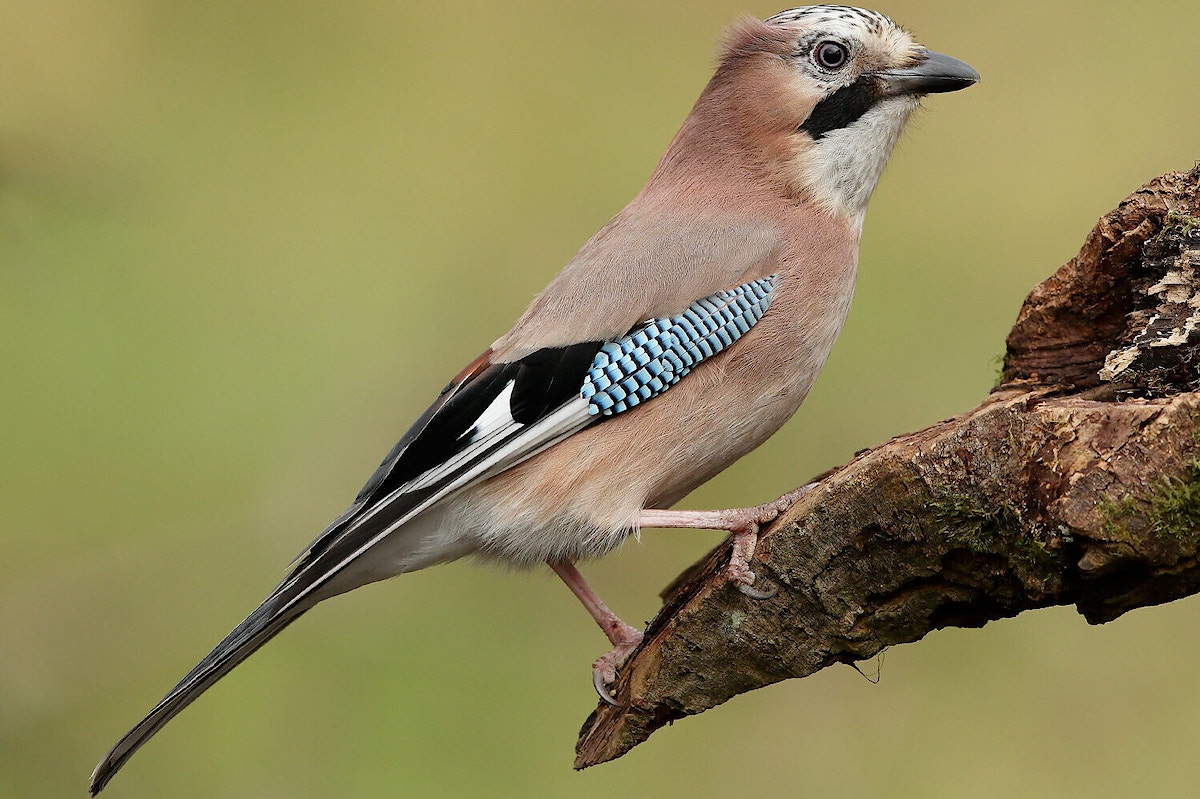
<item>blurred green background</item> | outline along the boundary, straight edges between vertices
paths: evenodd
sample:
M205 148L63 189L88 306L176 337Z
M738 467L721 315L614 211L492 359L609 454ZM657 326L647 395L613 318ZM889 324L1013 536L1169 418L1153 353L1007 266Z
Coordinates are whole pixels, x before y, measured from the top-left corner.
M742 11L767 16L781 6L756 2L177 2L142 0L13 0L0 8L0 465L0 797L79 796L99 755L271 588L292 556L346 505L390 445L452 374L497 336L579 245L637 191L710 74L716 37ZM1115 797L1191 795L1200 776L1192 671L1199 652L1196 600L1138 612L1098 629L1062 608L973 630L948 630L888 652L876 686L844 667L760 691L663 731L623 760L578 774L570 769L575 733L594 703L587 667L607 642L549 571L511 575L464 562L369 588L322 606L226 679L135 757L106 793L108 797L555 796ZM857 300L841 340L806 407L767 445L686 501L691 508L762 502L866 447L972 407L990 388L1005 334L1026 291L1076 252L1095 220L1148 178L1200 159L1199 3L972 2L897 0L882 7L931 47L966 59L985 76L978 88L928 99L879 187L866 228ZM654 615L658 589L722 537L718 533L657 530L585 572L618 613L635 624Z

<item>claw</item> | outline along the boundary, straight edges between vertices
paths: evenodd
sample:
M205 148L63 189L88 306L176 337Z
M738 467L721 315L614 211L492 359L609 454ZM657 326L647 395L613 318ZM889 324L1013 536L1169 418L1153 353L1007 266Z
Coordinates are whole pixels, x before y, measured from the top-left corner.
M766 590L761 590L750 585L739 581L734 583L738 590L746 596L752 599L761 601L770 599L774 597L778 594L778 586L773 586Z
M604 678L599 669L593 669L593 685L596 692L601 701L613 707L623 707L609 692L605 683Z

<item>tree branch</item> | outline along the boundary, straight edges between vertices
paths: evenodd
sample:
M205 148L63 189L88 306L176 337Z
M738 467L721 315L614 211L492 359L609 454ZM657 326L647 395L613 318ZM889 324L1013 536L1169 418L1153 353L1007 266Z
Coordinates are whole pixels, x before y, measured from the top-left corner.
M729 585L721 572L730 552L728 540L663 591L664 605L646 631L645 640L620 670L616 693L623 707L600 705L584 724L577 746L577 769L619 757L663 725L762 686L873 656L887 646L919 640L930 631L950 626L975 627L1034 608L1073 604L1090 623L1104 623L1133 608L1163 603L1200 591L1200 389L1200 166L1188 173L1169 173L1145 185L1099 221L1078 256L1030 293L1008 338L1002 382L981 405L965 414L874 448L825 476L820 485L763 533L753 566L763 582L781 588L771 601L751 601Z

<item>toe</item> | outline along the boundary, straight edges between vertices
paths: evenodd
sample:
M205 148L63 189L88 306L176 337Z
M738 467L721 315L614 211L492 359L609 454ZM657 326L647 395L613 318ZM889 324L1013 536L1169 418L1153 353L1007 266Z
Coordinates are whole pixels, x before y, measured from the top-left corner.
M612 678L606 679L601 668L593 668L593 685L596 692L601 701L613 707L621 707L620 703L615 699L609 691L607 685L614 681Z
M778 591L777 587L773 586L766 590L762 590L746 583L739 582L735 582L735 585L740 592L752 599L761 601L770 599L777 595Z
M774 597L778 592L778 587L773 587L765 589L756 587L757 577L747 564L731 562L727 568L726 573L728 578L740 592L750 598L757 600L765 600Z

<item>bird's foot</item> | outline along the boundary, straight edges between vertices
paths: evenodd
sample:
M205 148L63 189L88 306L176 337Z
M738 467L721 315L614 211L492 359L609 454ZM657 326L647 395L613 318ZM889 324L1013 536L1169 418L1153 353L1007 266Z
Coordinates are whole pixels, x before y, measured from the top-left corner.
M756 549L761 526L774 520L803 496L816 487L818 483L811 483L783 495L779 499L754 507L727 511L735 524L740 523L737 529L730 528L733 535L733 545L730 561L726 568L726 575L739 591L752 599L765 600L774 597L778 592L777 586L764 590L753 587L757 577L748 564Z
M550 561L549 565L580 600L613 645L612 649L593 662L593 685L601 700L610 705L620 706L607 687L615 682L617 669L643 640L643 632L625 623L608 608L588 585L573 564L567 561Z
M635 628L617 620L617 624L605 630L614 645L612 649L593 662L593 685L601 701L618 708L620 704L609 691L608 686L615 682L617 669L643 640L643 633Z
M756 548L761 525L771 522L819 484L811 483L782 496L777 500L752 507L710 511L686 511L647 509L640 512L638 520L639 527L685 527L730 531L733 535L733 547L726 574L737 589L750 598L764 600L776 596L777 588L764 591L754 587L756 576L749 564Z
M730 560L726 567L726 576L740 592L754 600L766 600L774 597L778 590L775 586L765 590L753 587L758 577L748 564L757 546L759 527L759 523L750 523L740 529L733 532L733 544Z

